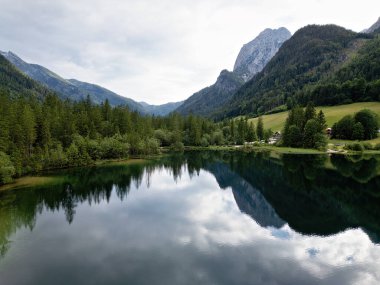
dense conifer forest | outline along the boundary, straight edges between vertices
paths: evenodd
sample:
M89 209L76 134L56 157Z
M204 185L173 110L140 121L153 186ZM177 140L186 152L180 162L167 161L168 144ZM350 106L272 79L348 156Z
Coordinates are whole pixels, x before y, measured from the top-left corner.
M224 121L216 123L207 119L190 115L186 118L174 113L165 117L145 116L124 106L112 107L107 100L99 105L93 103L88 96L86 100L77 102L61 99L55 94L22 74L0 57L2 70L0 80L0 183L8 183L14 177L41 170L93 164L96 160L105 159L123 159L133 155L141 155L156 154L160 152L160 147L167 147L175 151L182 151L185 146L204 146L242 143L256 139L256 131L253 125L248 123L246 119Z

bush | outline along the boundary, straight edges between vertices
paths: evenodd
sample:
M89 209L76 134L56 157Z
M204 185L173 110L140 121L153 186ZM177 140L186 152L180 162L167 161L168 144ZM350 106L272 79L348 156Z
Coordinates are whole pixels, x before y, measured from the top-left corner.
M61 144L60 143L56 143L49 151L47 160L46 161L46 167L49 168L60 168L66 166L67 166L68 162L67 156L66 155Z
M116 138L114 137L110 137L112 138L104 138L104 139L100 141L100 150L101 158L103 159L126 158L128 157L129 149L129 145L120 141Z
M12 180L12 178L15 174L16 173L15 168L12 163L9 156L3 152L0 152L0 185L3 184L10 183Z
M350 143L352 144L348 144L344 147L349 150L362 152L364 149L363 145L359 143Z
M365 142L363 143L362 144L363 148L366 150L373 150L373 145L371 143Z
M176 141L178 142L174 142L171 146L170 149L175 152L183 152L184 150L184 144L182 142Z
M171 144L172 138L172 133L166 130L160 129L154 131L154 137L160 142L160 146L168 146Z
M224 141L223 132L221 131L217 131L213 132L213 133L211 137L211 144L216 145L223 145Z
M153 138L150 138L145 141L144 152L146 154L158 154L159 152L159 141Z
M375 150L380 150L380 143L378 143L372 148Z
M207 147L209 146L209 142L210 136L208 136L207 134L205 135L201 138L201 146L203 147Z

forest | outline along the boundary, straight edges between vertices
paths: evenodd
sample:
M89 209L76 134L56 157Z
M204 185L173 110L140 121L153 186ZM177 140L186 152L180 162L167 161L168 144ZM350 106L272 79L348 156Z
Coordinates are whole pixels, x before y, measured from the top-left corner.
M183 151L184 146L202 146L232 144L242 144L246 141L254 141L258 139L264 139L270 137L270 131L265 131L262 122L258 124L258 128L251 124L244 117L237 120L227 120L216 123L207 119L191 115L184 117L174 113L166 117L144 116L123 106L112 107L107 100L100 105L93 104L88 96L86 100L77 102L59 99L55 94L46 94L43 98L34 96L19 96L13 99L8 89L1 89L0 94L0 111L2 115L0 119L0 183L10 182L12 178L41 170L94 164L96 160L111 159L125 159L132 155L143 155L156 154L160 152L160 147L167 147L174 151Z

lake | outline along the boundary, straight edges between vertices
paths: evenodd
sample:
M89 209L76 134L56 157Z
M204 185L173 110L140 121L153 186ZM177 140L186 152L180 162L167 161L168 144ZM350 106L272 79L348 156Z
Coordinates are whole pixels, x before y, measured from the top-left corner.
M380 284L380 156L280 155L268 152L252 153L226 152L188 152L182 155L170 155L143 161L111 164L97 167L66 170L44 174L44 183L0 192L0 285L34 284L220 284Z

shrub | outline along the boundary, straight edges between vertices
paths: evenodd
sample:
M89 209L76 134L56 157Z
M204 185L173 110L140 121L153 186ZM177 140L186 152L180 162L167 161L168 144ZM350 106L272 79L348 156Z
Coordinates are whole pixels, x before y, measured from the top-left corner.
M16 173L15 168L12 163L9 156L3 152L0 152L0 185L3 184L10 183L12 180L12 178L15 174Z
M202 147L206 147L209 146L209 139L208 141L209 136L204 135L201 139L201 145Z
M172 147L170 147L172 151L177 152L183 152L184 150L184 144L182 142L176 141L178 142L174 142L171 146Z
M161 129L159 129L154 131L154 137L159 141L161 146L169 146L172 140L172 136L171 132Z
M362 145L365 150L373 150L373 145L372 144L367 142L363 142Z
M144 153L145 152L147 154L158 154L159 152L159 141L153 138L150 138L145 141Z
M126 143L120 142L117 138L113 137L109 138L104 138L104 139L100 141L100 148L101 158L106 159L120 158L124 158L128 157L129 149L129 145Z
M61 144L60 143L56 143L49 151L48 157L47 160L47 168L60 168L66 166L68 162L67 156L66 155Z
M346 149L354 151L358 151L362 152L364 149L363 145L359 143L350 143L352 144L347 144L345 147Z
M380 143L378 143L372 148L375 150L380 150Z

